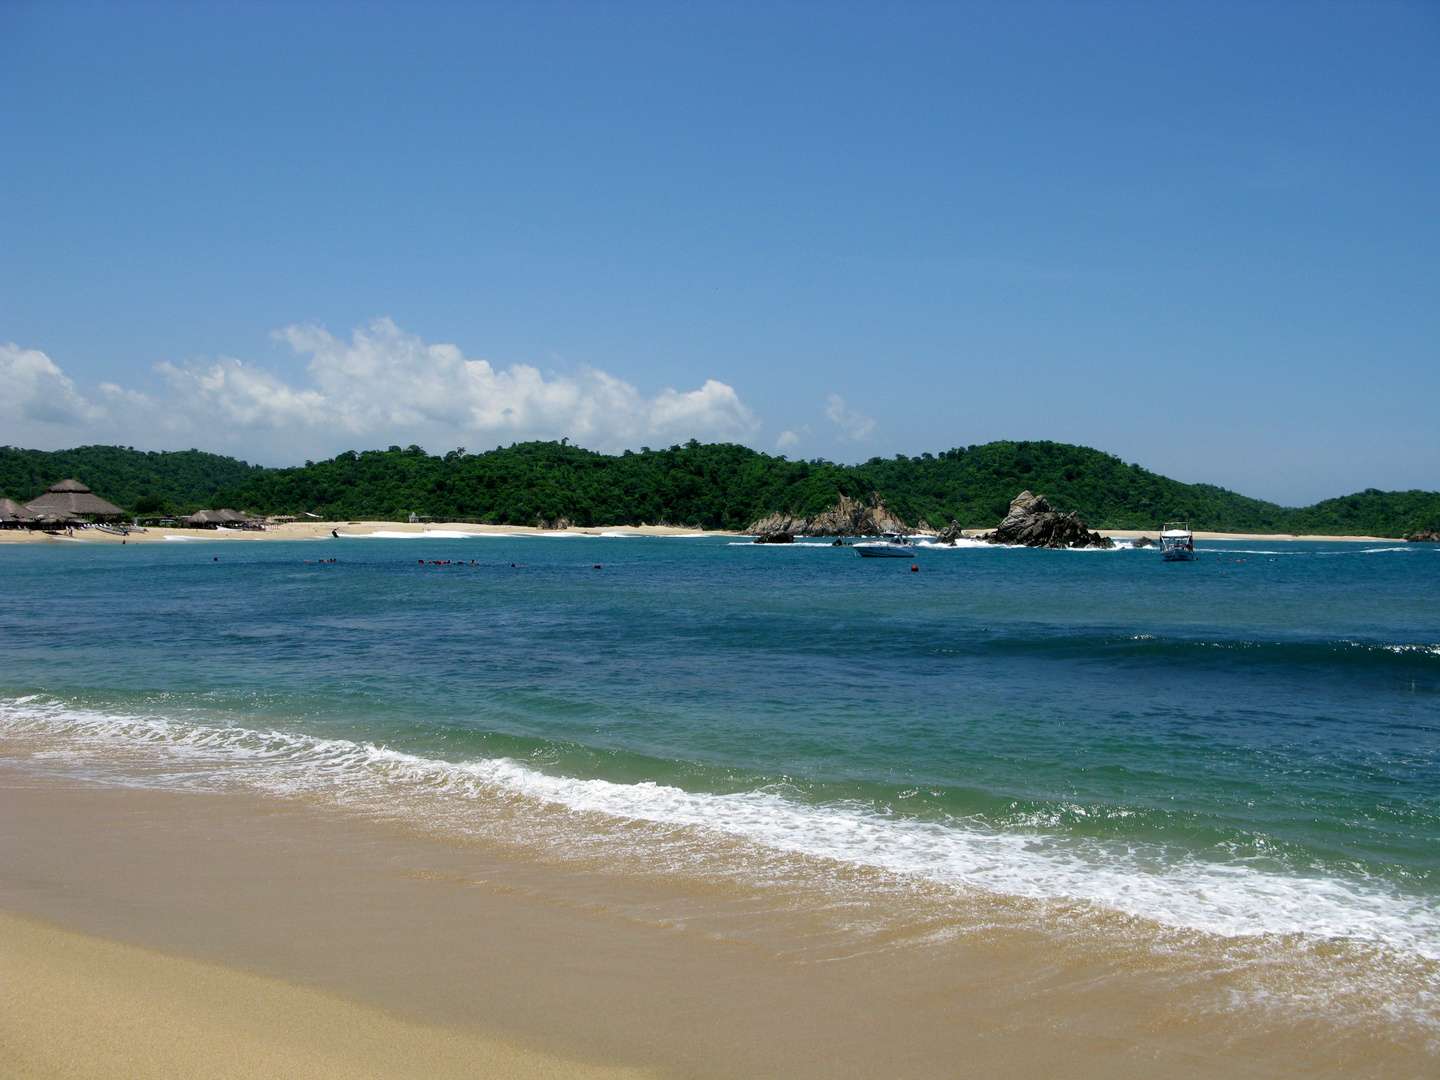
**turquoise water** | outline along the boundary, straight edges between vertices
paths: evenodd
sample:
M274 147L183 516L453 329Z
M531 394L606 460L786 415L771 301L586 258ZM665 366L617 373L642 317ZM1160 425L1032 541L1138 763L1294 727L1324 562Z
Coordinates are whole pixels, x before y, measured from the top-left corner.
M922 550L914 560L867 560L828 545L756 546L727 539L554 536L0 547L0 732L52 740L28 767L78 769L106 782L324 784L340 774L381 801L396 787L463 777L476 800L495 790L613 819L660 823L923 879L1039 898L1072 897L1178 926L1229 934L1295 933L1364 940L1435 958L1440 955L1440 553L1437 545L1273 542L1202 542L1196 564L1164 564L1153 551L1033 551L978 546Z

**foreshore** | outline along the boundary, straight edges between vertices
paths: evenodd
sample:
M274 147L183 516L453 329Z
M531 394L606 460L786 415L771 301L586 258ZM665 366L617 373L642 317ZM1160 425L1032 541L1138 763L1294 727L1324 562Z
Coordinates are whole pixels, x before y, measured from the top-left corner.
M473 1032L411 1022L343 997L253 973L69 931L52 924L0 913L0 968L6 973L0 995L0 1069L6 1076L108 1080L208 1077L242 1080L462 1080L642 1080L651 1073L568 1061Z
M1074 931L1094 916L1058 908L1037 925L1025 905L983 896L918 917L879 938L859 939L843 928L851 916L799 894L760 895L725 884L625 875L552 862L295 799L242 793L188 792L94 783L0 767L0 925L0 962L6 971L0 1042L4 1063L17 1076L748 1078L864 1080L875 1077L1098 1078L1409 1077L1435 1064L1424 1039L1382 1030L1346 1032L1234 1002L1230 975L1190 975L1176 957L1138 947L1119 919L1094 922L1108 941ZM19 762L30 752L23 741L0 747L0 757Z
M532 526L490 525L461 522L436 522L416 523L369 520L344 522L312 521L275 524L260 530L220 528L208 529L153 527L123 535L94 528L74 529L72 534L16 529L0 529L0 543L104 544L205 541L211 542L285 540L327 540L342 537L406 534L421 536L430 534L521 535L561 536L565 535L686 536L712 535L742 537L750 534L662 525L575 527L564 530L548 530ZM1400 539L1361 535L1312 535L1200 532L1193 533L1197 540L1249 540L1267 542L1334 542L1403 543ZM1157 530L1101 530L1104 535L1117 539L1154 538ZM973 538L988 530L965 529L964 536Z

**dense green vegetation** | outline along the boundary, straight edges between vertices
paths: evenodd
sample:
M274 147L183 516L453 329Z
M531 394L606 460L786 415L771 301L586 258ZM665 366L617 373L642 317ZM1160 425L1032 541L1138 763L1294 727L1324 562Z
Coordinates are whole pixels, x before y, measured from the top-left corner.
M1440 525L1440 493L1367 491L1296 510L1249 498L1214 486L1182 484L1093 449L1054 442L997 442L914 457L876 458L852 467L821 460L791 461L732 444L701 444L692 440L687 445L611 456L558 442L532 442L472 455L461 450L433 456L417 446L346 454L294 468L268 469L197 451L147 454L115 447L88 447L52 453L0 448L0 490L17 499L31 498L57 479L74 475L104 497L137 512L226 506L269 515L311 513L330 519L402 519L412 512L438 520L470 519L502 524L526 524L563 517L578 525L663 523L738 530L770 512L816 513L845 495L862 499L878 491L902 518L939 526L956 519L967 527L992 527L1004 514L1012 497L1024 488L1047 495L1058 508L1076 511L1095 528L1153 528L1167 519L1187 519L1195 528L1222 531L1357 533L1393 536Z
M1313 506L1287 512L1290 531L1332 535L1355 534L1386 536L1402 536L1420 529L1434 531L1440 527L1440 493L1417 490L1401 492L1385 492L1375 489L1368 489L1363 492L1323 501Z
M819 460L793 462L732 444L692 443L612 457L561 443L525 443L480 454L428 455L418 447L346 454L302 468L264 472L222 496L238 506L293 513L305 510L331 518L398 518L412 511L438 519L472 518L495 523L524 524L564 517L579 525L667 523L739 530L769 512L816 513L844 495L860 499L879 491L903 519L940 525L956 519L968 527L991 526L1003 516L1011 499L1023 488L1047 495L1055 506L1076 511L1096 528L1152 528L1167 519L1187 519L1197 528L1229 531L1357 533L1380 530L1395 536L1440 518L1440 494L1365 494L1296 512L1208 485L1184 485L1090 448L1050 442L998 442L915 457L876 458L852 467ZM1334 503L1346 503L1345 512L1329 509Z
M205 505L218 491L239 486L253 474L266 471L232 458L193 450L173 452L142 452L115 446L88 446L52 452L20 449L0 446L0 494L23 503L45 492L51 483L72 477L91 487L94 493L136 514L179 512Z

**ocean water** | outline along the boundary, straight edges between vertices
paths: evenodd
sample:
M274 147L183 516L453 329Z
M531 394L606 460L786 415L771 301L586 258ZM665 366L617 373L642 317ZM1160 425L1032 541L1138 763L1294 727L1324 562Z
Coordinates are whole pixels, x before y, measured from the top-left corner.
M1215 957L1341 956L1350 981L1331 996L1354 1013L1361 971L1369 1009L1440 1028L1440 546L1395 543L1201 542L1195 564L1165 564L1153 550L1077 551L924 547L910 560L868 560L822 543L761 547L727 537L464 536L438 533L302 542L0 546L0 731L11 765L107 783L268 791L475 835L537 855L618 869L733 879L813 875L815 889L923 890L931 909L975 895L1053 905L1217 945Z

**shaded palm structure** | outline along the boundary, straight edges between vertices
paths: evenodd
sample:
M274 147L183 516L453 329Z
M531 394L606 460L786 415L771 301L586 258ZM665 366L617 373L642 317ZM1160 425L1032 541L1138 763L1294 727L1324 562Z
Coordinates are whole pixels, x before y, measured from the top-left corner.
M51 516L67 520L85 518L99 520L123 518L126 514L123 509L93 494L89 487L74 479L65 479L51 485L47 492L26 504L25 510L40 517Z

